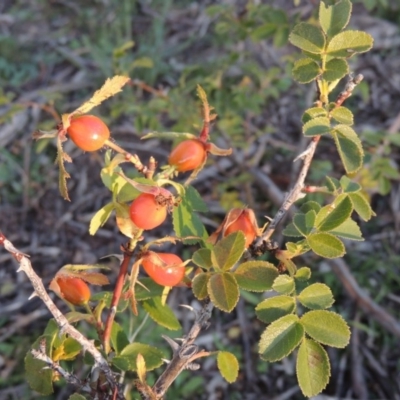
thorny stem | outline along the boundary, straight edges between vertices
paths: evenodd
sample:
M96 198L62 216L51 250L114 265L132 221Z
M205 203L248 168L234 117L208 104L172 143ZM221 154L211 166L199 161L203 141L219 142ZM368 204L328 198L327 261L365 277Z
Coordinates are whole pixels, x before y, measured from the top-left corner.
M314 136L305 151L295 159L295 161L300 158L303 158L303 165L296 182L294 186L289 193L285 199L282 205L264 233L255 243L255 247L262 247L263 242L268 242L271 237L275 231L276 228L283 218L289 209L302 195L302 191L304 187L304 183L314 155L317 146L321 136Z
M124 281L127 274L128 268L130 264L133 253L132 252L134 246L130 242L127 246L121 246L124 254L123 259L121 263L119 272L114 290L112 299L109 311L105 325L103 336L103 342L104 350L107 355L110 351L110 340L112 327L115 317L117 311L117 307L122 293Z
M19 265L17 272L24 271L28 278L31 282L34 289L34 293L30 298L37 296L42 300L53 316L60 328L60 333L65 333L80 343L84 352L88 352L93 356L95 363L104 374L112 389L117 391L119 399L123 399L123 393L120 389L113 373L106 360L98 349L94 345L92 341L90 341L71 325L66 318L56 306L52 299L49 296L44 286L42 281L35 272L27 255L21 252L6 238L4 234L0 230L0 244L12 255Z
M184 369L190 367L194 360L209 355L209 353L203 350L200 350L193 344L202 329L206 329L214 306L212 302L207 302L197 315L195 322L187 336L185 338L180 346L170 338L168 341L173 350L173 358L168 364L165 370L155 383L152 389L156 399L161 399L174 381ZM150 397L145 397L146 399L150 399Z

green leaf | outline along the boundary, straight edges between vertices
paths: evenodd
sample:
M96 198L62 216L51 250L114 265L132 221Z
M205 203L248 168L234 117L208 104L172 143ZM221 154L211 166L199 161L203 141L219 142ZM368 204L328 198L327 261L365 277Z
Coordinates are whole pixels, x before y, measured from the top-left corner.
M289 37L289 41L295 46L305 51L312 53L319 54L323 52L325 45L325 36L320 28L310 24L306 23L300 23L294 27Z
M226 271L233 267L237 263L241 257L245 249L245 237L242 231L238 231L232 233L225 237L216 244L213 249L212 253L213 261L214 266Z
M232 273L225 272L223 273L217 273L212 275L208 283L208 292L211 299L215 306L221 310L227 312L231 312L236 305L239 299L239 290L238 285Z
M107 204L100 209L96 213L92 218L90 223L89 232L92 236L96 233L98 229L106 223L114 209L114 205L112 202Z
M298 230L294 224L295 223L290 223L284 228L283 233L284 235L290 237L301 237L303 236L299 230Z
M218 351L217 362L218 368L221 374L228 383L232 383L235 382L238 376L239 368L239 364L237 359L232 353L224 351Z
M295 283L293 278L288 275L284 274L285 275L279 275L274 281L272 288L279 293L284 294L288 294L293 293L293 292L295 288Z
M342 59L335 58L330 60L325 64L325 69L322 74L322 78L327 81L329 82L333 82L339 80L349 73L349 67L347 61Z
M300 211L305 214L312 210L316 212L314 213L318 213L321 208L321 205L318 203L314 201L309 201L305 203L300 207Z
M308 335L318 342L333 347L342 348L346 347L350 339L350 330L344 319L338 314L330 311L322 310L310 311L304 314L300 320L300 321Z
M340 181L340 185L344 193L350 193L359 192L362 188L360 184L356 182L351 181L348 177L344 175L344 176L341 177Z
M138 354L141 354L144 358L146 366L146 370L150 371L162 365L163 361L164 355L158 348L140 343L137 342L130 344L122 350L121 354L117 356L112 359L112 364L118 368L124 371L136 371L136 361Z
M348 0L342 0L333 5L328 6L322 1L320 2L319 15L319 21L322 28L329 38L337 34L344 29L347 25L349 21L351 13L352 7L352 3Z
M304 396L309 397L317 395L325 388L329 381L330 375L330 365L328 355L321 345L312 340L305 338L300 346L297 356L296 368L296 372L299 385Z
M53 372L51 369L48 369L48 365L44 362L34 358L29 350L25 358L25 364L26 378L28 382L31 389L43 395L50 395L53 391L53 386L52 382ZM33 344L31 348L38 350L39 348L39 344L42 339L46 341L46 354L51 356L53 337L49 335L43 335L36 340Z
M199 242L201 239L206 240L208 236L205 228L203 224L198 216L191 207L191 205L186 197L184 197L177 207L174 207L173 214L173 222L174 230L177 236L180 237L193 236L201 238L199 240L192 238L184 241L184 243L189 244L193 244Z
M258 319L266 323L271 323L284 316L293 313L295 309L296 304L294 298L289 296L283 295L279 295L265 300L258 304L255 310Z
M319 65L315 61L310 58L304 58L297 60L294 64L292 71L294 79L298 82L303 84L308 83L316 79L321 72Z
M299 322L299 318L295 315L289 314L271 323L262 334L259 343L259 353L261 354L261 358L267 361L277 361L282 359L291 353L300 343L304 336L304 329Z
M210 249L202 248L194 252L192 259L193 262L198 266L205 269L210 269L212 266L212 252Z
M345 125L353 125L354 121L354 117L352 112L347 108L342 106L333 109L330 113L333 119L334 119L338 122Z
M308 267L302 267L297 270L295 275L294 276L295 279L303 282L309 280L311 276L311 269Z
M73 394L67 399L70 400L85 400L87 399L83 396L77 393Z
M279 273L276 267L272 264L268 262L264 261L249 261L239 265L239 266L234 273L237 282L240 288L250 291L259 292L270 290L275 279Z
M327 111L324 108L320 107L313 107L308 109L303 113L302 120L303 124L304 124L313 119L319 117L327 117L328 115Z
M305 214L299 213L295 214L293 218L293 222L296 228L301 232L303 236L308 236L311 232L314 226L315 219L316 217L316 213L314 210L310 210Z
M331 130L330 122L329 118L325 117L317 117L309 121L304 124L302 129L305 136L314 136L326 134L330 132Z
M367 221L371 219L371 217L375 215L366 197L363 193L351 193L350 192L349 197L353 205L354 209L360 217L361 218L365 221Z
M136 285L135 288L135 296L137 301L141 301L161 296L165 288L164 286L159 285L150 278L146 277L141 277L139 280L142 285Z
M318 233L313 233L307 237L307 241L310 247L314 253L324 258L335 258L343 256L345 253L345 248L342 242L338 238L333 235L329 233L323 232Z
M340 183L337 179L332 177L326 176L328 190L333 193L334 193L338 191L340 187Z
M355 221L350 219L348 219L339 226L334 229L330 231L330 233L341 238L350 240L363 241L362 233L359 227Z
M188 186L186 189L185 194L185 198L188 203L193 210L196 211L203 212L207 212L208 210L207 204L205 203L203 199L198 192L193 186Z
M361 142L354 130L350 127L346 125L337 125L331 132L341 159L347 174L356 172L362 167L363 159L363 150Z
M328 286L324 284L320 283L316 283L309 286L302 291L297 297L301 304L306 307L312 309L323 309L331 307L334 302L333 294Z
M112 326L111 335L110 340L111 338L112 347L114 348L115 352L117 355L121 353L124 348L129 345L129 341L126 334L118 323L114 322Z
M323 207L318 214L316 220L316 227L320 232L330 231L341 225L345 221L349 218L353 210L352 204L348 196L344 195L339 197L330 205Z
M373 40L372 36L365 32L348 30L343 32L339 33L332 38L328 45L326 50L327 54L333 57L348 58L357 53L362 53L367 51L371 49L373 44Z
M201 273L197 275L193 279L192 283L192 287L194 296L199 300L203 300L208 297L208 287L207 289L208 282L212 274L208 273Z
M143 308L147 311L149 315L155 322L164 327L171 330L177 330L182 328L179 322L171 308L166 304L162 304L161 298L153 298L143 302Z
M61 359L64 360L71 360L75 359L77 355L81 352L82 348L81 344L74 339L70 337L69 337L64 340L64 341L62 345L63 347L63 354Z

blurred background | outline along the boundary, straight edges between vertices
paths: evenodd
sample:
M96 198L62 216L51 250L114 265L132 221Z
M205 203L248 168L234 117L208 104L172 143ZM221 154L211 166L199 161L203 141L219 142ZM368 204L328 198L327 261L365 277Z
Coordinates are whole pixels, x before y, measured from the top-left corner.
M221 222L227 209L247 205L255 210L261 224L274 213L296 177L299 165L292 160L307 144L301 133L301 115L315 100L315 85L299 85L291 79L291 66L300 54L287 41L289 31L297 22L317 19L318 0L201 0L1 0L0 5L0 230L22 251L30 255L33 266L47 286L57 270L67 263L95 263L105 255L117 253L124 240L111 219L94 237L87 232L92 215L109 201L110 193L102 184L99 172L104 161L104 151L84 153L68 141L64 147L74 162L65 166L72 177L68 182L71 202L64 201L58 191L58 171L54 163L56 155L55 140L32 141L33 131L55 129L59 115L73 111L110 77L116 74L129 75L133 82L120 93L93 111L109 125L114 141L146 161L152 154L161 166L165 164L172 144L156 140L140 141L144 134L154 131L198 132L202 123L195 85L202 85L218 115L210 136L221 148L235 147L233 158L213 157L193 184L210 207L203 219L210 232ZM355 114L355 128L365 145L365 167L355 177L365 188L377 217L361 225L365 242L349 243L344 261L334 264L313 257L306 259L313 272L313 280L327 283L333 289L336 300L334 307L352 325L352 342L345 350L329 350L333 376L321 399L400 399L400 258L399 247L400 207L399 164L400 128L400 2L396 0L354 0L351 27L369 32L375 39L373 51L351 60L352 71L365 77L346 104ZM303 399L296 382L294 357L272 364L259 360L256 343L265 326L255 319L254 308L260 298L248 293L232 315L215 311L212 326L198 339L202 348L234 351L241 363L239 380L230 386L220 377L213 358L203 361L203 368L196 372L184 371L168 393L167 399ZM0 251L0 400L40 398L29 388L24 375L24 358L30 346L43 331L50 316L39 299L27 300L33 289L25 275L16 273L16 265L6 251ZM344 173L332 141L322 140L306 183L322 185L325 175L337 177ZM169 299L183 325L183 331L170 334L179 337L190 328L193 316L178 307L179 303L196 305L190 291L178 288ZM171 354L160 333L168 333L148 320L136 338L165 348L166 358ZM72 390L58 381L54 394L45 399L66 399ZM120 324L137 326L145 317L140 314L137 322L127 316ZM155 232L158 238L171 232L168 223ZM108 277L114 282L119 264L106 262L113 268ZM88 372L79 363L75 365L77 375L84 376ZM149 375L152 380L161 373L162 368ZM68 310L60 300L56 300L63 312ZM283 239L279 232L274 239L281 243ZM190 249L186 249L185 257L190 259Z

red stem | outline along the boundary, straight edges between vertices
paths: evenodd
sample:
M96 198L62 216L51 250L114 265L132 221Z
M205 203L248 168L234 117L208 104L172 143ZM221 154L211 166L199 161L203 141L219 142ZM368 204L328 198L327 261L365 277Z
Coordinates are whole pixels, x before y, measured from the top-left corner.
M108 354L110 350L110 339L112 327L117 309L118 304L122 293L123 286L128 269L132 257L132 253L127 247L123 247L124 257L120 266L120 270L117 279L109 311L107 318L103 335L103 344L106 354Z

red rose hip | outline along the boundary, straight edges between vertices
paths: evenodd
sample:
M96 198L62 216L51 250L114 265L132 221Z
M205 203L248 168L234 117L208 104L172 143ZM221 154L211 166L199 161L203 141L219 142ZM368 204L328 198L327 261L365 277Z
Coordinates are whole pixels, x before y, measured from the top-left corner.
M91 296L90 288L82 279L74 277L60 275L56 279L57 284L58 284L61 296L67 301L77 306L85 304L88 302Z
M152 229L162 224L165 220L167 216L167 206L159 204L156 199L154 195L146 193L142 193L133 201L130 207L130 217L133 222L137 227L141 229L148 230Z
M207 153L205 144L201 141L196 139L190 139L182 142L177 145L172 151L168 159L169 164L175 166L177 171L182 172L190 171L196 169L202 165L206 159Z
M110 132L106 124L98 117L91 115L84 115L72 119L69 128L66 130L69 136L76 146L85 151L92 152L102 148L106 140L108 140L110 136Z
M181 282L185 275L185 267L182 260L177 255L170 253L161 253L149 252L142 258L142 264L144 269L149 276L151 278L158 284L164 286L175 286Z

